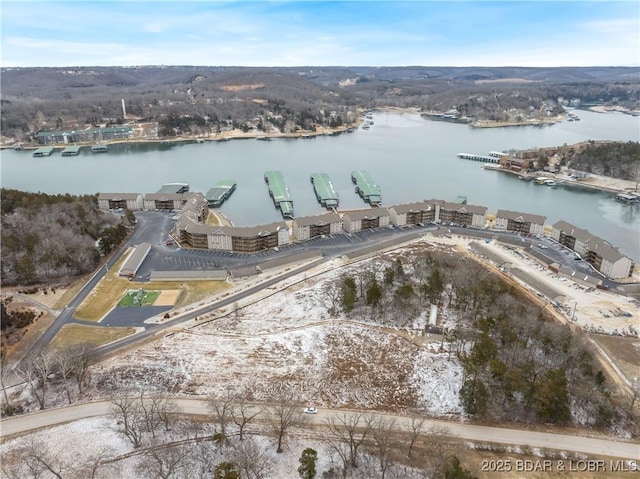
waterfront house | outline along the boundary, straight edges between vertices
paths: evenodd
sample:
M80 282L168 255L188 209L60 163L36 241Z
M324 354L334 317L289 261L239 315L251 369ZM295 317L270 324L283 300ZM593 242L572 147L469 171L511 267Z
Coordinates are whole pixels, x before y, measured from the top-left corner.
M629 277L633 273L634 265L633 261L621 253L606 241L592 234L587 230L579 228L565 221L559 221L553 225L552 234L552 238L576 253L582 258L591 264L595 269L611 279L619 279Z
M322 235L337 234L341 233L343 224L342 219L337 213L327 213L321 215L295 218L293 222L293 235L296 240L301 241L307 240Z
M98 196L98 207L103 210L124 209L128 209L134 211L142 210L144 206L143 198L140 193L100 193Z
M353 233L368 229L387 226L389 225L389 214L387 208L370 208L372 209L350 211L342 215L344 230L349 233Z
M511 211L507 210L500 210L496 213L495 228L499 230L518 232L523 234L540 235L544 235L544 227L546 220L546 216Z
M518 158L510 156L505 156L500 158L500 166L504 169L512 171L526 171L529 167L530 163L530 159L526 159Z

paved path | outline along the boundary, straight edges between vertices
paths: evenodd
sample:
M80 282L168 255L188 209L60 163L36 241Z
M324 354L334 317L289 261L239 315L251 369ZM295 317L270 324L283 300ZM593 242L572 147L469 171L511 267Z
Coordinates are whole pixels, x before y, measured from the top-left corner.
M427 420L423 430L434 427L445 429L448 435L471 441L486 443L490 442L511 445L576 452L593 455L633 460L640 460L640 444L604 439L495 427L480 426L455 422ZM17 417L6 419L0 422L0 434L3 438L16 434L87 418L108 415L111 411L111 403L107 401L94 402L48 410ZM178 411L184 414L204 416L212 416L207 401L194 399L175 399ZM321 424L328 418L336 414L356 414L351 411L320 409L318 414L306 416L310 422ZM396 428L408 430L412 419L406 416L372 413L379 417L395 420Z

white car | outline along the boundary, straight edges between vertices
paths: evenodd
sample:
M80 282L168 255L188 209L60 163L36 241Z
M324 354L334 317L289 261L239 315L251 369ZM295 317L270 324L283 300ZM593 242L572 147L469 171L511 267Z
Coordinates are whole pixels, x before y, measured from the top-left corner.
M317 414L318 411L317 408L313 407L308 407L304 409L304 412L308 414Z

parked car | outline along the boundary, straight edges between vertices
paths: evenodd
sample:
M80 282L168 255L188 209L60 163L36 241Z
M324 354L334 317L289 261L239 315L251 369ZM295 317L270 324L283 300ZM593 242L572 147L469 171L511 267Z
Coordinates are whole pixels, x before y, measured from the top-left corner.
M317 408L313 407L308 407L304 409L304 412L308 414L317 414L318 411Z

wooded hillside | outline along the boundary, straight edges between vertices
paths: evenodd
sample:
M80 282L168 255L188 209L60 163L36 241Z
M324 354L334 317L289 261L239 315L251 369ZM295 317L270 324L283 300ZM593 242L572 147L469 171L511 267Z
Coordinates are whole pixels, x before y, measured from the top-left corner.
M62 281L91 271L99 264L100 254L108 253L126 238L127 231L120 217L98 210L96 197L92 196L48 195L41 193L29 193L3 188L0 192L2 202L1 231L1 249L0 278L3 285L16 284L25 285L43 282Z
M578 152L567 158L567 163L569 167L574 169L631 181L640 181L640 142L617 143L609 143L589 146L583 150Z
M563 111L559 98L637 108L640 103L640 68L490 68L400 67L395 68L343 67L256 68L190 66L147 66L130 68L120 67L12 68L2 70L1 134L20 141L27 140L37 132L91 125L120 123L124 122L121 100L125 100L128 117L158 122L169 116L183 119L178 131L171 126L160 132L165 136L205 127L214 132L230 123L237 127L257 119L267 119L283 132L312 129L318 126L331 126L331 121L349 125L357 118L358 110L383 107L415 108L421 111L442 111L457 110L459 114L479 120L515 120L519 117L540 119Z

